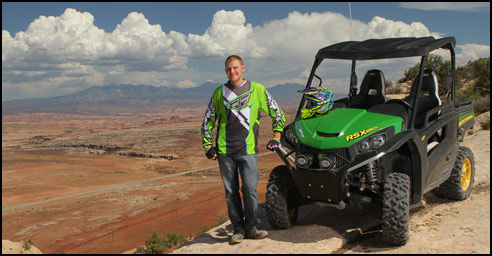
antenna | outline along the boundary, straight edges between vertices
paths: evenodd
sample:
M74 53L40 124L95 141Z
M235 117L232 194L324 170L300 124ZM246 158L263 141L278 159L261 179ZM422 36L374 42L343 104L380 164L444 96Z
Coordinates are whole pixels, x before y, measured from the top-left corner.
M350 25L350 39L353 40L352 27L352 22L351 7L351 3L349 2L348 1L349 9Z

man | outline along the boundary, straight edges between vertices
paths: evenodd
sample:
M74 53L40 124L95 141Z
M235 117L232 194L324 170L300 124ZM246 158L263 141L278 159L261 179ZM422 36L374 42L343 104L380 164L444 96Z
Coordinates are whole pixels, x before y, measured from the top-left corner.
M231 244L240 243L244 237L254 239L262 239L269 235L266 231L257 229L258 222L257 215L257 185L259 178L257 155L258 151L257 144L259 132L260 109L269 114L272 119L273 138L268 142L267 147L270 151L275 151L279 145L280 137L285 121L284 113L263 85L243 78L242 74L245 69L242 59L235 54L227 58L225 62L225 71L229 81L215 90L206 111L201 131L203 140L203 147L208 158L214 160L218 158L220 172L224 186L229 218L234 227L234 233L230 241ZM212 130L215 126L216 119L218 123L215 148L212 144ZM244 208L242 204L239 189L239 173L242 181L241 191L243 196Z

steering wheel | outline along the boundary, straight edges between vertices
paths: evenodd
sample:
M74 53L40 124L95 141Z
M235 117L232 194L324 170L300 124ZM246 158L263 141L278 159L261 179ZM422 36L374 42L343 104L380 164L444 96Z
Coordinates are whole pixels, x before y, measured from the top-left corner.
M407 102L403 100L399 99L391 99L387 101L386 100L385 104L391 104L395 103L398 104L402 104L406 106L410 109L414 108Z

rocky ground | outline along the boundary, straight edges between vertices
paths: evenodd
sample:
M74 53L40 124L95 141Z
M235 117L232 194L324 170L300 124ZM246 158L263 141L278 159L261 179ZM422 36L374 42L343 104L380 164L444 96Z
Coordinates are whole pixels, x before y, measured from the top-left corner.
M39 249L34 246L30 246L30 247L25 246L23 242L13 242L9 240L2 240L2 254L42 254L42 253Z

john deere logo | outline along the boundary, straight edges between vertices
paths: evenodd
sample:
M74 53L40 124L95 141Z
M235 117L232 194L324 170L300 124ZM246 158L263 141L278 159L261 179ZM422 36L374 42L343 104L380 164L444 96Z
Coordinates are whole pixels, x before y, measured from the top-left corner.
M351 140L356 139L365 135L366 135L371 132L379 128L380 127L376 126L368 129L365 129L361 131L356 132L350 135L346 136L346 140L347 142Z

